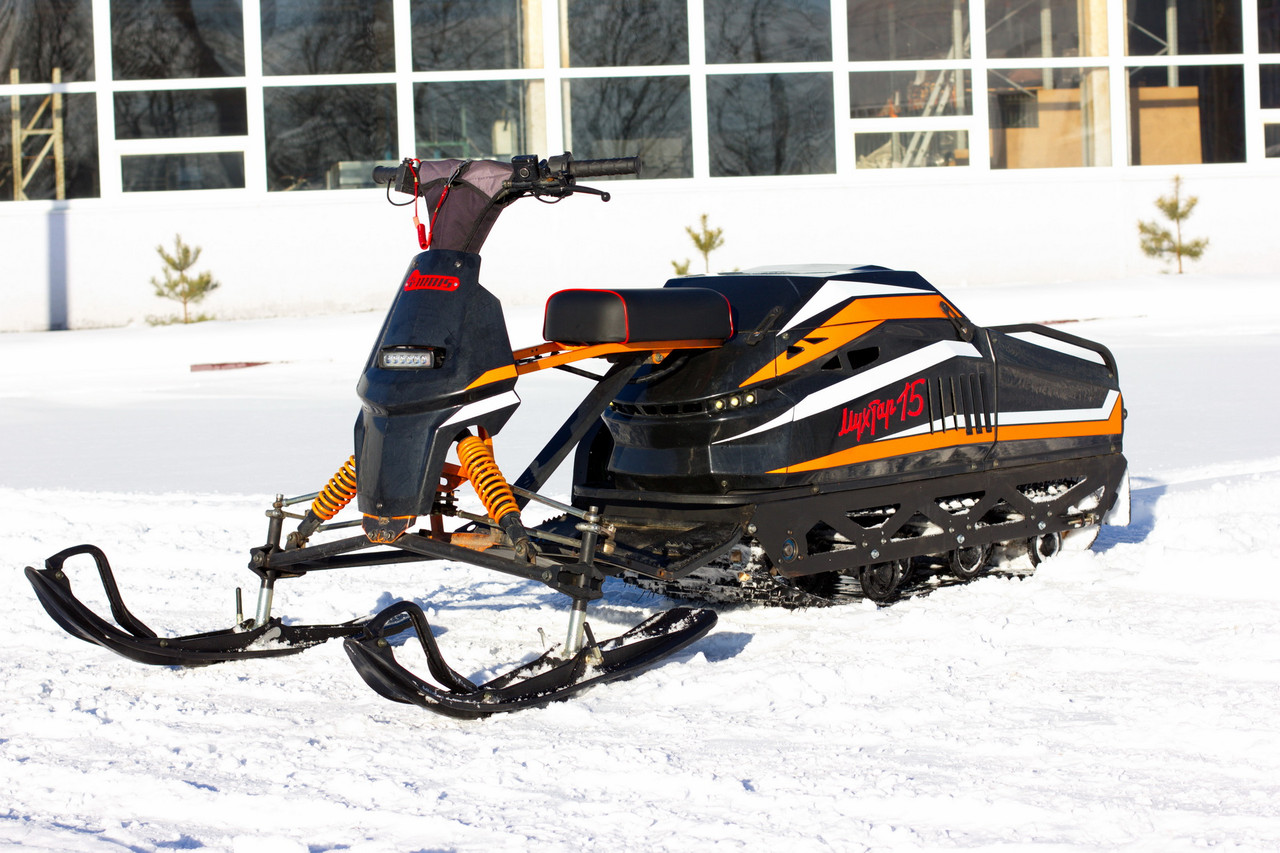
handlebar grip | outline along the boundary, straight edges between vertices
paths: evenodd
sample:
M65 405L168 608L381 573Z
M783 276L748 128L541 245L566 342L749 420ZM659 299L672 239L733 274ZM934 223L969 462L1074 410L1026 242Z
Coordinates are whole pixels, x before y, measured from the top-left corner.
M375 183L380 184L390 183L396 179L399 168L398 166L374 166L372 173L372 178Z
M608 176L640 174L642 167L642 160L640 156L622 158L573 160L568 163L568 174L574 178L590 178Z

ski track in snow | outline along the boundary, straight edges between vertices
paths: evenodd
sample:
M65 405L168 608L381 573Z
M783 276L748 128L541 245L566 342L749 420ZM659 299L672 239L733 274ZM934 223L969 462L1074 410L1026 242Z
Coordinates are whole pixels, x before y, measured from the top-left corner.
M295 657L185 670L140 666L67 636L42 611L20 570L69 545L92 541L107 550L131 610L163 635L228 626L237 583L253 601L246 551L263 539L270 491L314 491L349 455L355 379L380 317L351 317L0 336L0 535L4 697L0 704L0 845L33 850L385 851L596 850L1270 850L1280 848L1280 556L1280 445L1271 377L1280 363L1279 281L1190 277L1016 288L958 288L948 293L979 323L1098 318L1062 326L1114 349L1126 398L1133 493L1132 524L1104 529L1092 552L1064 552L1027 577L989 577L879 609L868 604L816 610L724 608L712 634L638 679L591 689L566 703L472 723L386 702L363 685L336 641ZM546 588L464 565L428 565L314 574L278 585L275 611L301 622L347 620L409 597L426 607L452 665L466 675L487 678L540 652L539 626L558 641L568 606ZM518 470L582 386L536 376L518 387L526 403L497 443L504 470ZM612 582L588 615L598 637L613 636L671 602ZM272 365L193 375L191 362L270 360ZM91 567L81 563L75 590L100 605ZM536 332L536 317L522 309L512 326Z

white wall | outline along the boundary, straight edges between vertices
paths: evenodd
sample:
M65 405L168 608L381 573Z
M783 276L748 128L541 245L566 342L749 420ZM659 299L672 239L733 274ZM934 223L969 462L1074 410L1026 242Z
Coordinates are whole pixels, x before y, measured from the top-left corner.
M482 280L505 300L540 302L555 289L570 286L658 286L672 274L670 260L692 258L694 273L702 268L684 229L705 212L725 233L725 245L712 256L713 271L782 263L871 263L917 270L943 289L969 283L1108 279L1158 271L1162 266L1138 250L1136 221L1161 218L1152 201L1167 190L1175 168L977 172L957 168L857 174L852 182L830 176L699 181L609 182L613 202L582 195L551 206L524 199L502 216L486 247ZM0 255L3 259L0 331L35 330L64 324L76 328L143 323L148 315L172 314L180 306L155 297L148 280L162 269L154 247L177 234L205 250L196 270L210 269L222 284L198 309L223 319L384 309L409 260L418 250L408 208L391 208L380 190L247 196L244 192L170 193L54 204L37 202L0 204ZM1202 200L1187 225L1187 236L1211 238L1207 255L1190 270L1216 274L1273 274L1280 270L1280 245L1269 210L1280 195L1280 170L1228 166L1182 167L1185 189Z

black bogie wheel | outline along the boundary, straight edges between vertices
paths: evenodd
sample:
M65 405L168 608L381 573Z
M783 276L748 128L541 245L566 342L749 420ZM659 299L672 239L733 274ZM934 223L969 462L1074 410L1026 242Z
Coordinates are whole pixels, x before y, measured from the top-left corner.
M972 546L958 548L949 553L948 560L948 567L951 574L957 578L964 581L971 580L986 572L987 562L991 550L991 546Z
M896 560L874 564L861 568L859 572L859 579L864 596L878 603L888 603L895 600L907 577L909 569L909 560Z
M1027 544L1028 552L1032 565L1036 566L1059 553L1061 549L1061 535L1057 532L1044 534L1030 538Z

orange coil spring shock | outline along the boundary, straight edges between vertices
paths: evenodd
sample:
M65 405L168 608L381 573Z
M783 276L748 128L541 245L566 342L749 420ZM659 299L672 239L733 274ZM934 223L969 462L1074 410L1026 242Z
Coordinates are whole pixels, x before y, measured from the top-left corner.
M344 508L353 498L357 492L355 462L355 457L352 455L319 493L311 505L311 512L322 521L328 521Z
M468 435L458 441L458 454L461 464L462 474L470 480L486 510L496 523L509 514L519 510L512 491L495 462L491 445L479 437Z

